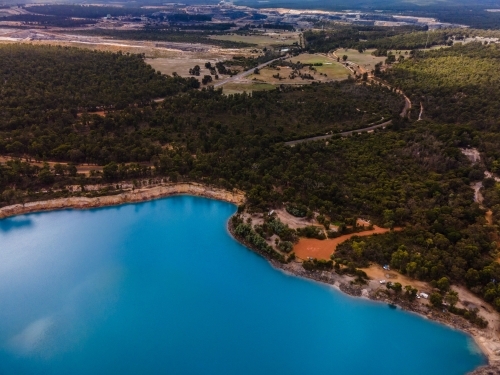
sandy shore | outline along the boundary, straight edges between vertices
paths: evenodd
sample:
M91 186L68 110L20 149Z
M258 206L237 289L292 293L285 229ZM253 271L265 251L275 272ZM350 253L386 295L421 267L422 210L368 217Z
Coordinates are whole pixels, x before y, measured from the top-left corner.
M225 201L239 205L245 203L245 195L239 191L230 191L195 183L171 183L153 187L137 189L115 195L89 198L87 197L73 197L31 202L23 204L17 204L0 208L0 219L12 216L34 212L47 211L70 208L77 209L86 209L107 206L118 205L133 202L138 202L151 200L174 195L187 195L200 196Z

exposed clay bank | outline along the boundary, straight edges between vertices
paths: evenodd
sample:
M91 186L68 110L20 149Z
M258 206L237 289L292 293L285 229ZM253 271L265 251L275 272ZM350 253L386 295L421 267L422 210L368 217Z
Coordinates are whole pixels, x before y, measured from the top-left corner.
M238 191L230 191L195 183L173 183L149 188L138 189L115 195L89 198L85 197L73 197L31 202L23 204L18 204L0 208L0 219L17 215L35 212L65 209L65 208L84 209L118 205L126 203L146 201L176 195L186 195L201 196L215 199L239 205L245 203L245 197L243 193Z
M351 298L328 286L287 275L272 268L269 263L233 240L226 230L227 219L236 211L234 205L190 196L181 196L144 203L80 211L60 211L14 217L0 221L0 373L33 374L110 374L164 373L175 374L317 374L374 375L392 373L403 375L438 374L461 375L485 362L470 336L421 318L368 300Z

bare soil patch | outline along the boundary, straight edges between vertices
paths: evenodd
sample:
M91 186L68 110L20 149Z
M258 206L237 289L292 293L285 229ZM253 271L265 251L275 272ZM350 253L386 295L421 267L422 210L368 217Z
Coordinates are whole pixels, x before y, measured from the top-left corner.
M193 56L187 56L184 58L146 58L145 62L150 65L156 70L161 72L162 74L171 75L175 72L182 77L194 77L200 80L202 79L204 75L210 75L210 70L205 67L205 63L209 62L213 65L220 60L216 59L209 59L197 58ZM189 69L193 69L195 65L200 66L200 76L193 76L189 74Z
M410 285L419 290L419 292L424 292L428 294L432 293L432 287L428 283L410 278L395 271L389 270L390 271L385 270L379 265L374 264L367 268L361 268L368 276L369 278L374 280L378 282L382 280L401 283L403 286Z
M355 236L359 236L360 237L386 233L390 231L390 229L374 226L374 229L356 233L348 234L332 239L320 240L316 239L302 238L299 241L294 247L294 251L297 257L303 260L307 259L308 257L327 260L330 259L331 254L335 252L337 245Z

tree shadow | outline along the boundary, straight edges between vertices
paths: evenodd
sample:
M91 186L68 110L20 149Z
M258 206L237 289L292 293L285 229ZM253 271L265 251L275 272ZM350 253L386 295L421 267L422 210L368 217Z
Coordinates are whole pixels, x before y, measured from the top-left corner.
M30 219L26 218L20 219L16 219L9 218L1 220L0 221L0 232L8 232L16 229L20 229L24 227L30 227L33 225L33 221Z

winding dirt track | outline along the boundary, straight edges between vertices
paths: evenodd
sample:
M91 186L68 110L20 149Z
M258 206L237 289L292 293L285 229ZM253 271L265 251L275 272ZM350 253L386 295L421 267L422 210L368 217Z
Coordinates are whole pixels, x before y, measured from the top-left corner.
M405 103L404 107L400 115L403 118L409 116L409 112L412 108L412 103L402 90L393 88L385 81L373 76L370 72L366 72L365 69L354 63L347 60L345 65L339 62L338 63L340 64L353 73L358 74L368 73L368 81L374 83L379 84L388 88L403 96ZM343 137L349 136L355 133L360 133L374 130L378 128L384 128L392 123L392 119L380 124L373 125L371 124L367 127L340 133L339 134ZM328 135L309 137L293 141L285 142L285 145L292 146L302 143L311 141L326 140L332 138L331 134ZM337 63L338 56L336 54L336 50L326 55Z
M355 74L360 75L367 73L368 77L367 76L368 81L376 83L386 87L392 90L396 90L397 93L403 96L405 101L405 105L400 115L402 117L408 117L409 112L412 108L412 103L402 90L394 88L387 82L379 78L372 75L371 72L366 71L363 67L353 62L346 60L345 65L339 62L338 63L345 67L349 70ZM327 54L327 56L334 60L336 63L339 58L336 53L338 51L336 50L330 53L332 54Z

